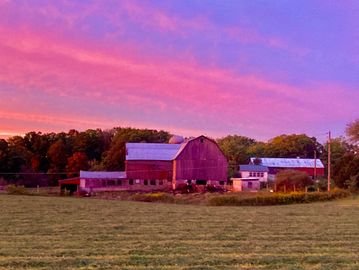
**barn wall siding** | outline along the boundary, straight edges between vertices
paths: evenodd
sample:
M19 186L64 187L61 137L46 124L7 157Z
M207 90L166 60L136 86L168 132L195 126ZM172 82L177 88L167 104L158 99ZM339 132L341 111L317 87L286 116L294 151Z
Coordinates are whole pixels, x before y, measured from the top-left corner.
M226 158L215 142L205 137L202 136L190 141L177 157L174 166L176 180L181 180L185 179L190 180L202 180L225 181L227 178L228 163Z
M172 161L132 161L128 160L130 161L126 161L126 173L128 179L161 179L172 180Z
M156 179L158 180L130 179L80 179L84 184L79 187L81 191L91 192L102 191L118 191L131 190L138 191L140 190L144 191L161 190L168 190L171 186L171 181L166 180L162 180Z
M305 172L310 176L314 176L314 168L306 168L302 167L292 168L285 168L273 167L269 167L269 173L272 174L276 174L281 171L286 170L295 170ZM324 176L325 173L324 168L316 168L316 172L317 176Z

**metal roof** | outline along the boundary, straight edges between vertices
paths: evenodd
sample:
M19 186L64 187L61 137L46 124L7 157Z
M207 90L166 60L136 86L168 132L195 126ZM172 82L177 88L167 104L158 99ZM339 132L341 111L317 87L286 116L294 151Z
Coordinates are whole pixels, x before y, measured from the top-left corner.
M106 172L108 171L80 171L80 178L85 178L92 179L90 178L104 179L111 179L122 178L126 178L126 172L120 171Z
M151 143L126 143L126 160L155 160L168 161L173 160L183 144Z
M261 165L264 166L270 167L289 168L313 168L315 160L313 159L293 158L257 158L261 160ZM324 168L324 166L320 159L316 159L316 167L319 168ZM251 158L251 163L253 163L256 158Z
M268 167L260 165L255 165L249 164L251 165L240 165L240 171L244 171L259 172L268 172Z

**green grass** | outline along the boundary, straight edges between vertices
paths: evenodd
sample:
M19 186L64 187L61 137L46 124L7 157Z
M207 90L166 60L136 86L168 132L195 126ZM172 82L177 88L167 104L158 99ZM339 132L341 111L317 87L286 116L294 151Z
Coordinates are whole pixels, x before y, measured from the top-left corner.
M321 203L280 206L250 207L214 207L195 205L164 204L56 197L0 195L0 269L189 269L359 269L359 199L350 199Z

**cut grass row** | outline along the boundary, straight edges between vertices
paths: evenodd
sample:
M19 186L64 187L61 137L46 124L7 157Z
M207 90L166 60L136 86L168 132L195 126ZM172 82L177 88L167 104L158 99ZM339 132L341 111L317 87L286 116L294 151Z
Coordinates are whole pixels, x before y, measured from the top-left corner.
M359 269L359 235L359 199L350 199L324 203L278 206L252 207L214 207L194 205L159 204L149 203L52 197L0 195L0 226L1 230L0 245L0 269L184 269Z

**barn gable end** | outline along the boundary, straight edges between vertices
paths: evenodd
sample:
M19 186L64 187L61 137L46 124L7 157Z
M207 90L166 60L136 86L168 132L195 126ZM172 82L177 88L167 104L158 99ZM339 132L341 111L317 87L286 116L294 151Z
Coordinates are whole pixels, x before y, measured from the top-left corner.
M183 180L201 180L217 182L220 181L226 181L227 177L228 163L226 158L216 142L204 136L201 136L194 139L187 141L180 150L174 159L173 170L174 171L173 176L174 181Z

